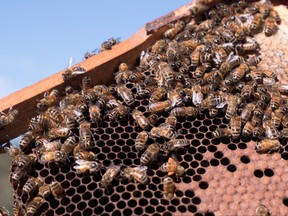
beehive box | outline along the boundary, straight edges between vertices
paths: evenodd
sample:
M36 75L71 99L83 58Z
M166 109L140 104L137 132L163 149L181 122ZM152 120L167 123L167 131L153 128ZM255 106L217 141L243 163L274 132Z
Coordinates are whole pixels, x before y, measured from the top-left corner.
M177 149L174 153L186 172L185 176L174 179L176 188L175 197L171 200L163 199L163 184L162 180L166 173L159 172L159 167L167 161L167 157L160 156L150 164L147 173L149 180L148 185L131 182L123 178L115 179L110 187L106 189L100 186L101 175L77 175L73 166L76 162L72 159L68 160L66 164L61 166L36 163L34 169L29 171L29 176L41 177L47 185L54 181L59 182L64 189L66 196L59 200L51 196L45 199L40 210L48 215L179 215L253 215L258 205L264 204L272 215L286 215L288 211L288 196L286 188L287 175L286 168L288 157L287 140L281 140L283 151L269 155L259 154L255 151L255 139L244 137L233 140L228 138L218 139L212 139L212 133L217 128L225 128L230 122L224 117L225 112L219 114L212 119L206 111L201 114L177 119L176 130L182 129L179 138L186 138L189 142L189 146ZM131 116L115 122L105 121L100 122L94 133L95 145L91 150L96 155L96 159L102 163L104 167L108 167L111 162L124 166L140 166L140 158L143 153L135 151L135 139L141 130ZM287 9L282 5L273 7L280 13L282 21L276 34L271 37L267 37L263 34L256 34L255 37L259 43L261 48L260 52L263 59L259 67L276 71L280 82L287 83L287 53L284 44L287 44ZM38 194L37 190L30 194L23 193L22 188L29 177L26 175L16 182L11 181L14 192L14 197L20 212L26 210L27 205ZM136 97L132 109L138 109L148 116L150 112L148 108L149 98ZM170 112L163 112L158 114L157 126L164 123ZM128 82L124 85L135 95L138 93L134 82ZM162 145L167 141L160 138L155 140L149 139L148 144L156 142ZM146 77L153 76L150 70L144 72ZM11 167L11 174L15 171L16 167L15 165Z

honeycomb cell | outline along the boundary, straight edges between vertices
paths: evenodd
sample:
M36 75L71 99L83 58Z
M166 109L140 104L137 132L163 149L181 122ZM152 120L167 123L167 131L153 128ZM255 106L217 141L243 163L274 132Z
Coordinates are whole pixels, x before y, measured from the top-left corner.
M220 162L222 165L226 166L230 164L230 162L229 158L225 157L221 159Z
M127 200L129 200L131 198L131 194L127 192L124 192L122 195L122 199Z
M55 213L57 214L55 215L63 215L64 211L65 213L65 208L63 207L58 207L60 208L56 209Z
M241 155L240 161L245 164L246 164L250 163L250 159L249 156L243 155L242 157Z
M105 206L105 210L106 212L110 212L114 211L115 207L116 206L112 203L110 203Z
M93 195L95 198L99 198L103 196L103 191L100 189L96 189L93 193Z
M85 200L90 200L92 196L91 192L88 191L86 192L82 195L82 199Z
M167 209L169 212L173 212L172 213L177 211L176 207L171 205L167 207Z
M187 210L186 206L182 205L179 205L178 207L178 211L182 213L186 212Z
M55 178L56 181L61 182L65 179L65 176L61 174L58 174Z
M217 150L217 147L212 145L211 145L209 146L208 147L208 151L213 153L214 152L218 151Z
M92 208L96 207L98 204L98 203L97 199L90 199L88 203L88 205Z
M137 204L137 202L136 201L132 199L133 200L129 200L128 202L128 206L132 208L134 208Z
M272 177L274 175L274 171L272 169L268 169L268 168L264 170L264 174L269 177Z
M237 149L237 145L231 143L231 144L228 145L228 148L231 150L236 150ZM227 144L229 143L225 143L223 144ZM222 142L223 142L223 141L222 140Z
M58 200L54 199L50 202L50 206L53 210L54 209L58 208L59 204L60 204ZM73 202L73 197L72 200Z
M78 179L73 179L71 183L71 186L76 187L78 187L80 184L80 180Z
M235 165L231 164L227 166L227 170L231 172L235 172L237 169L237 167Z
M101 206L96 206L98 207L94 208L94 214L97 215L102 214L104 212L104 208Z
M86 209L83 211L83 215L92 215L93 214L93 210L91 209Z
M49 172L47 169L44 169L40 171L40 176L44 178L48 176Z
M197 150L198 150L199 153L205 153L207 150L208 149L204 146L199 146Z

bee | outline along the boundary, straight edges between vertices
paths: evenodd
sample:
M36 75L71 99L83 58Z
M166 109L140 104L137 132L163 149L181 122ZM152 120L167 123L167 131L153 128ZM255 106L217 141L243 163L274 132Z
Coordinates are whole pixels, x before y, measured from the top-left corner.
M19 147L16 146L16 145L9 141L9 142L4 145L5 146L1 148L4 148L5 152L9 152L8 153L15 161L15 158L18 158L22 153Z
M86 92L86 91L92 87L91 80L92 79L88 76L84 76L82 79L82 94Z
M97 105L91 104L89 106L89 116L92 123L96 123L96 124L100 122L102 119L101 111L99 107Z
M222 63L226 60L228 56L227 53L223 47L219 46L218 46L213 50L214 52L214 58L212 59L215 64L219 67L220 67L221 63Z
M89 148L91 145L91 140L95 138L93 138L93 132L92 134L90 127L91 129L91 125L90 123L85 121L86 122L81 123L79 127L79 133L80 141L80 145L84 147L85 148Z
M131 181L140 182L138 183L144 184L148 184L148 177L146 172L147 170L147 166L138 166L136 167L130 167L124 168L121 172L121 176L130 180Z
M43 180L39 177L37 178L33 177L29 177L27 181L23 186L23 192L29 194L39 187L43 185Z
M281 24L281 19L278 12L272 8L271 8L270 12L270 16L274 18L276 21L276 22L278 25Z
M236 47L237 52L243 53L248 52L252 52L257 51L260 47L260 46L257 41L253 40L253 41L247 43L241 44L237 44Z
M282 122L283 127L288 128L288 115L284 115L286 116L283 116L282 120L281 124Z
M170 43L169 41L166 52L168 62L172 62L177 60L178 58L178 50L179 50L178 46L178 42L174 41L171 41Z
M148 146L148 147L143 153L140 158L140 163L143 165L145 165L152 161L156 159L160 150L160 148L158 144L152 144Z
M262 25L263 21L264 21L263 16L262 14L258 13L257 12L254 16L252 21L251 22L250 26L250 30L253 32L257 31Z
M162 39L158 40L157 40L153 46L152 44L151 51L151 52L155 54L159 54L165 51L166 50L167 42L166 40Z
M145 79L146 76L141 72L136 72L138 71L135 72L130 74L129 76L129 80L132 82L138 82L142 80L146 80Z
M162 87L157 87L159 88L156 88L154 92L151 95L149 99L149 102L152 103L157 102L164 99L167 93L167 92L166 88Z
M134 98L130 90L124 85L118 85L116 89L118 94L128 106L129 106L133 105L134 101Z
M19 209L20 209L18 202L14 201L12 211L14 216L18 216L22 215L22 211L21 213Z
M53 151L55 152L42 152L44 153L40 156L39 161L39 162L43 164L52 162L61 163L65 163L67 158L67 156L65 152L57 151Z
M50 185L44 184L43 185L39 187L38 197L39 196L45 198L49 197L51 193Z
M197 66L197 67L194 72L194 76L197 78L199 78L199 79L203 77L206 71L205 67L203 66L205 65L201 65Z
M213 108L220 104L222 105L225 100L226 97L224 95L220 94L221 95L216 94L212 94L208 96L202 101L202 107L207 108Z
M20 155L17 159L17 166L22 169L26 169L25 170L31 166L31 165L37 161L37 156L34 154L31 154L27 155Z
M176 149L185 147L189 145L190 144L188 140L186 139L173 139L169 141L164 143L165 144L161 145L161 151L164 151L167 155L170 152L177 150Z
M17 119L19 115L19 114L18 110L13 110L11 106L10 108L7 114L6 114L2 112L0 114L0 128L6 125L11 123Z
M42 204L44 201L43 197L39 196L35 196L37 197L34 197L32 201L29 202L26 208L26 215L28 216L37 215L37 214L40 210L40 208Z
M165 121L165 122L159 125L159 127L162 127L169 128L174 131L176 129L177 119L175 116L168 116Z
M61 141L60 140L60 139L49 142L51 141L49 141L45 138L41 138L39 139L35 142L36 148L37 146L37 151L42 151L40 152L47 151L55 151L60 150L60 149L62 145Z
M281 138L288 139L288 128L283 128L280 135Z
M101 188L102 187L108 188L110 186L114 179L118 178L119 173L120 175L121 165L114 165L113 163L109 165L106 171L102 177L100 181Z
M56 103L57 100L59 96L59 91L57 89L53 89L50 93L46 92L44 95L44 99L43 97L37 104L37 108L41 110L45 109L50 106L51 106Z
M26 171L23 169L19 167L15 167L17 168L12 172L11 177L12 180L16 182L18 182L20 179L21 178L26 174Z
M237 96L231 95L227 95L226 101L224 101L224 102L217 105L216 108L222 108L224 104L227 104L227 107L225 117L226 119L230 119L236 114L237 110L238 107L241 102L241 99Z
M78 152L74 154L74 159L77 160L93 161L96 159L96 155L91 151L80 150L79 152L78 150Z
M120 43L120 38L109 38L108 40L103 42L100 47L100 52L102 52L106 50L111 50L113 46Z
M267 120L268 121L263 121L263 126L265 130L265 132L266 138L271 139L277 139L280 135L280 133L278 129L274 127L271 123L271 121Z
M167 111L171 109L171 102L168 100L164 100L166 101L162 101L151 103L149 104L148 108L150 112L154 113L158 113L163 111Z
M192 38L192 39L184 41L181 41L179 44L179 48L183 54L184 53L185 55L189 55L189 53L190 53L195 49L196 49L197 46L200 45L201 41L195 38Z
M282 121L283 115L279 109L275 110L273 113L272 111L271 120L271 125L277 128L280 126Z
M130 110L130 108L125 106L121 104L117 107L116 107L112 110L107 112L107 114L109 121L115 121L120 118L121 119L125 117L129 114Z
M231 119L230 125L231 129L231 131L232 139L236 139L239 138L239 137L241 133L241 126L242 126L241 122L241 118L238 116L233 116Z
M170 158L169 156L168 162L161 165L159 169L161 172L165 172L169 173L167 174L168 176L175 175L177 177L183 176L185 174L185 170L183 166L181 166L179 162L175 156L173 154Z
M164 32L163 36L167 38L172 39L181 31L184 29L185 25L186 24L182 21L179 21L175 23L172 28L169 29Z
M170 114L173 116L178 117L195 116L199 113L199 109L195 107L191 107L193 106L189 107L177 107L172 110L171 110Z
M53 181L52 182L50 186L51 194L57 199L63 199L61 198L65 197L65 192L63 188L59 182Z
M59 138L67 138L67 137L72 135L72 131L66 127L65 126L61 126L63 127L53 128L51 129L48 134L48 137L52 139Z
M8 210L4 207L0 207L0 215L3 216L9 216L10 214Z
M142 151L145 147L146 149L146 144L148 140L149 136L147 132L145 131L143 131L139 133L136 138L135 143L135 147L138 152Z
M259 204L255 210L254 216L268 216L270 215L269 210L265 205L261 204Z
M235 67L239 65L245 60L242 59L244 58L237 55L233 55L233 54L234 53L230 54L229 55L226 60L226 61L221 64L220 69L219 69L222 74L223 75L227 74L229 72Z
M266 138L258 142L257 143L255 147L256 152L261 154L266 153L270 154L271 153L273 152L282 150L283 148L278 139L268 139Z
M228 29L221 26L220 25L217 29L216 31L215 29L215 33L220 36L227 42L235 42L237 40L235 36L232 31L231 31Z
M232 135L231 129L227 128L217 128L216 130L212 132L212 137L216 139L219 138L228 137L229 139Z
M177 90L171 90L169 91L168 92L167 97L170 102L171 102L171 106L173 107L177 106L181 106L183 103L182 97L181 96Z
M255 127L256 126L262 125L261 124L262 122L262 118L256 117L258 116L253 115L251 121Z
M193 51L190 55L191 62L191 66L193 67L198 67L200 63L200 51L202 47L203 46L199 46L194 50ZM198 69L201 71L204 71L204 67Z
M280 107L280 106L283 102L283 100L280 93L276 91L275 91L271 93L271 97L270 106L272 110L273 111L274 111Z
M114 98L111 98L111 100L110 98L106 104L107 111L108 110L112 110L117 107L123 104L122 103L122 102Z
M146 118L142 112L136 109L132 112L132 116L133 118L140 127L145 130L146 129L148 128L150 124L148 119Z
M252 55L251 56L250 55L246 61L246 64L249 66L257 66L262 60L262 58L260 56Z
M255 128L251 121L247 121L244 126L242 132L242 136L247 137L251 135L254 131Z
M244 108L241 113L240 116L242 123L244 124L251 119L252 115L253 115L253 111L255 110L256 105L253 103L248 103Z
M163 183L163 191L164 199L169 200L173 199L174 197L174 195L176 188L175 186L172 178L168 176L166 176L165 178L164 176Z
M63 80L66 81L69 79L71 79L71 78L76 76L87 72L85 68L78 66L72 68L70 67L66 70L65 71L62 75Z
M144 82L143 82L145 86L152 86L157 85L157 80L155 78L151 77L145 77L145 78Z
M201 105L204 98L200 84L192 86L191 91L192 89L192 102L196 107L200 107L200 105Z
M252 86L248 84L246 84L241 91L241 98L245 99L245 100L249 99L254 91Z
M58 107L54 106L50 107L49 107L46 112L50 119L53 119L51 120L58 124L61 124L64 120L64 118L60 111Z
M76 170L77 175L78 174L84 174L89 173L93 175L93 174L97 174L101 171L102 167L101 163L97 161L90 161L79 159L78 159L74 162L76 162L76 165L72 167Z
M158 72L160 77L162 76L165 81L168 85L168 86L172 84L174 80L174 72L168 63L164 62L160 62L158 66L159 70L159 72Z
M263 128L260 124L259 126L256 126L253 131L253 136L256 137L262 137L262 136L265 132L264 126Z
M236 83L240 81L245 75L249 70L249 69L248 65L244 64L240 64L233 72L232 78L234 83Z

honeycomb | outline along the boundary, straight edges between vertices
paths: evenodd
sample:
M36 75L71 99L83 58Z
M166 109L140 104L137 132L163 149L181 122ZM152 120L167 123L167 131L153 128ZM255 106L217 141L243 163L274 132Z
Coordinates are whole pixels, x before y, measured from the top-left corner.
M46 198L41 207L39 215L42 211L46 215L137 215L195 215L199 216L224 215L253 215L258 205L263 204L268 208L271 215L288 215L288 191L285 186L288 180L287 168L288 152L287 140L280 140L283 150L279 153L269 155L256 153L255 148L256 139L248 137L241 137L233 140L229 138L216 139L212 138L212 132L219 128L226 128L229 122L225 117L225 112L220 113L212 119L207 111L195 116L177 118L176 130L182 130L179 139L187 139L189 143L188 147L176 149L175 154L180 164L184 167L186 172L185 176L175 179L176 190L174 199L168 200L163 198L163 185L162 180L166 173L159 172L159 167L168 160L160 155L149 166L147 173L150 182L146 185L132 182L122 178L115 179L110 187L106 189L100 186L101 175L77 175L73 167L75 160L71 157L64 166L35 163L32 169L28 171L29 176L41 177L47 185L54 181L59 182L64 189L66 196L60 199L56 199L50 196ZM130 166L139 166L142 153L135 150L135 139L142 129L135 125L134 119L130 116L115 122L101 121L94 132L95 146L91 149L104 167L108 167L111 163L125 167ZM260 67L277 69L283 84L288 77L283 68L287 68L287 54L284 47L279 47L274 37L268 38L260 34L256 36L261 42L261 55L264 59ZM23 193L23 186L29 177L25 175L17 182L11 181L14 192L14 197L20 215L24 214L28 203L38 194L37 190L29 194ZM149 102L148 98L135 97L134 107L148 117L150 113L148 108ZM170 112L158 113L157 125L164 123ZM124 85L136 96L137 90L134 82L128 82ZM287 41L286 32L280 27L279 33L274 36L283 41ZM166 142L162 137L154 140L161 145ZM272 46L276 46L279 51L269 52ZM145 75L152 78L152 73L146 70ZM11 165L11 173L15 172L16 166ZM149 138L147 145L155 142Z

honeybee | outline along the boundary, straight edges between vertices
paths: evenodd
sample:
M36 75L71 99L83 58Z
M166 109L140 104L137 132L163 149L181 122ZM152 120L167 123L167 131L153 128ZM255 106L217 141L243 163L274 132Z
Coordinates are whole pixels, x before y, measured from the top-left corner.
M186 139L173 139L169 141L164 143L165 144L161 145L161 151L164 151L167 155L170 152L174 151L179 148L182 148L189 145L190 144L188 140Z
M261 204L259 204L255 210L254 216L268 216L270 215L269 210L265 205Z
M226 42L235 42L237 40L235 36L232 31L231 31L228 29L221 26L219 26L215 31L217 35L221 36Z
M283 149L283 148L278 139L269 139L265 138L256 144L255 148L256 152L261 154L266 153L270 154L271 153L276 151L280 152L279 151Z
M252 116L253 112L255 109L256 105L253 103L250 103L246 104L246 105L242 111L240 115L241 120L243 124L250 120Z
M147 170L147 166L138 166L136 167L128 167L124 168L121 172L121 176L130 180L131 181L140 182L138 183L144 184L148 184L148 177L146 172Z
M172 28L169 29L164 32L163 36L167 38L172 39L181 31L184 29L185 25L186 24L182 21L179 21L175 23Z
M225 117L226 119L230 119L236 114L237 110L238 107L241 102L241 99L237 96L231 95L227 95L226 100L226 101L217 105L216 108L222 108L224 104L227 104L227 107Z
M145 147L146 149L146 144L148 140L149 136L147 132L145 131L143 131L139 133L136 138L135 143L135 147L138 152L142 151Z
M243 54L241 53L249 52L253 51L253 52L258 50L260 47L257 41L253 40L253 41L247 43L241 44L237 44L236 47L237 52Z
M162 101L151 103L150 103L148 107L150 112L154 113L158 113L163 111L167 111L171 109L171 102L168 100L164 100L166 101Z
M80 145L83 146L84 148L88 148L91 147L91 142L93 138L94 140L93 133L91 131L91 124L88 122L86 121L82 123L79 125L79 129Z
M150 124L148 119L146 118L142 112L136 109L132 112L132 116L133 118L140 127L145 130L146 129L148 128Z
M237 55L233 55L233 54L234 53L230 54L229 55L226 60L226 61L221 64L220 69L219 69L222 74L223 75L227 74L229 72L235 67L239 65L245 60L242 59L244 58Z
M169 200L173 199L174 197L174 195L176 188L175 186L172 178L168 176L166 176L165 178L164 176L163 183L163 191L164 199Z
M21 178L26 174L26 171L24 169L17 167L16 168L13 172L12 171L11 178L14 182L18 182L20 179Z
M25 155L24 154L19 156L16 161L17 161L17 166L22 169L26 170L28 168L34 163L37 161L37 155L32 153L31 154Z
M179 48L178 46L178 42L174 41L171 41L170 43L169 41L166 52L168 62L172 62L177 60L178 58L178 52Z
M165 51L166 50L166 46L167 44L166 40L162 39L158 40L157 40L153 46L152 44L151 51L151 52L155 54L159 54Z
M176 129L177 119L175 116L168 116L165 121L165 122L159 125L159 127L164 127L169 128L174 131Z
M41 152L46 151L55 151L60 150L61 146L62 146L62 144L60 140L60 139L52 141L52 142L49 141L45 138L42 138L38 139L35 143L35 144L37 148L36 150Z
M228 137L228 138L232 136L231 129L229 128L217 128L216 130L212 132L212 137L215 138L219 138Z
M167 97L170 102L171 102L171 106L173 107L177 106L181 106L183 103L182 97L181 96L177 90L171 90L169 91L168 92Z
M250 55L246 61L246 64L250 66L257 66L262 60L262 58L260 56L252 55L251 56Z
M177 117L195 116L199 113L199 109L195 107L190 106L192 107L187 106L189 107L175 107L175 108L171 110L170 115Z
M14 201L12 211L14 216L18 216L22 215L22 211L20 211L20 209L19 205L17 201Z
M184 41L181 41L179 44L179 48L184 55L189 55L189 53L190 53L195 49L196 49L197 46L200 45L201 41L195 38L192 38L192 39Z
M73 57L70 57L69 61L68 68L62 75L63 80L66 81L71 78L78 75L85 73L86 71L83 67L77 66L72 68L71 66L72 66L73 61Z
M55 152L42 152L44 153L40 156L39 161L39 162L43 164L52 162L61 163L65 163L67 158L67 156L65 152L57 151L53 151Z
M121 119L125 117L129 114L130 110L130 108L125 106L121 104L117 107L116 107L112 110L108 111L107 114L109 121L115 121L120 118Z
M52 182L50 186L51 194L57 199L63 199L61 198L65 197L65 192L63 188L59 182L53 181Z
M7 114L6 114L2 112L0 114L0 128L6 125L11 123L17 119L19 115L19 114L18 110L13 110L11 106L10 108Z
M119 173L120 175L121 165L114 165L113 163L109 165L106 171L102 177L100 181L101 188L102 187L108 188L111 184L114 179L118 178Z
M125 70L127 71L119 71L113 74L116 76L114 78L117 84L126 83L129 81L129 77L133 72L129 70Z
M3 216L9 216L10 214L8 210L4 207L0 207L0 215Z
M140 158L140 163L143 165L145 165L152 161L156 159L160 150L160 148L158 144L152 144L148 146L148 147L143 153Z
M118 85L116 89L118 94L128 106L129 106L133 105L134 101L134 98L130 90L124 85Z
M200 84L192 86L191 90L192 92L191 91L192 95L192 102L196 107L200 107L202 102L204 98Z
M92 86L91 82L91 78L88 76L84 76L82 79L82 94L83 94L89 89L92 87L91 84Z
M67 138L67 137L72 135L72 131L66 127L65 126L61 126L63 127L53 128L51 129L48 134L48 137L52 139L59 138Z
M37 214L39 211L41 206L44 201L43 197L39 196L35 196L37 197L34 197L32 201L29 202L26 208L26 215L28 216L37 215Z
M284 115L286 116L283 116L282 121L282 123L283 127L288 128L288 115Z
M46 92L44 95L44 99L43 97L37 104L37 108L41 110L46 108L54 104L58 98L59 96L59 91L57 89L53 89L50 93Z
M282 121L283 115L279 109L275 110L273 113L272 111L271 120L271 125L277 128L280 126Z
M246 137L250 136L253 132L255 128L251 121L247 121L244 126L242 131L242 135L245 137Z
M288 139L288 128L283 128L280 135L281 138Z
M181 166L179 162L175 156L173 154L170 158L169 156L168 162L165 163L160 166L159 170L162 172L166 172L169 174L167 174L168 176L175 175L177 178L184 175L185 174L185 170L183 166Z
M164 62L160 62L158 66L159 70L159 72L158 72L160 77L162 76L165 81L168 85L169 86L173 83L174 79L174 72L168 63Z
M144 80L145 80L146 76L141 72L136 71L130 74L129 75L129 80L132 82L138 82Z
M94 174L98 174L102 168L102 166L100 162L96 161L90 161L79 159L78 159L75 161L77 165L73 166L73 167L76 171L77 174L84 174L89 173L93 175Z
M110 38L106 41L105 41L101 44L99 52L101 52L107 50L111 50L113 46L120 43L120 38Z
M276 21L276 22L278 25L281 24L281 19L279 14L275 9L271 8L270 12L270 16L274 18Z
M241 118L238 116L233 116L231 119L230 125L231 129L231 131L232 139L236 139L240 137L241 131L241 126L242 126L241 122Z
M204 75L206 71L206 70L203 64L198 66L197 67L194 72L194 76L197 78L202 78Z
M262 25L263 21L264 21L263 16L262 14L258 13L257 13L253 16L253 20L251 22L250 26L250 30L253 32L257 31Z
M100 122L102 119L101 111L99 107L97 105L91 104L89 106L89 116L92 123L96 123L96 124Z
M50 185L44 184L43 185L39 187L38 194L38 196L45 198L49 197L51 193Z
M283 100L280 93L276 91L275 91L271 93L271 97L270 106L272 110L273 111L274 111L280 107L280 106L283 102Z
M249 70L249 69L248 65L244 64L240 64L233 72L232 78L234 83L236 83L240 81L245 75Z
M162 138L170 139L175 138L178 134L179 133L175 133L173 129L170 128L172 127L164 127L158 126L160 127L153 127L150 132L150 136L154 138L159 138L164 137Z
M74 156L75 160L81 160L90 161L94 161L96 159L96 155L91 151L79 150L81 151L75 152Z
M215 108L218 104L220 107L224 104L222 103L225 102L225 98L227 98L223 95L214 95L212 94L208 96L202 101L202 106L205 108Z
M256 126L253 131L253 136L256 137L262 137L262 136L265 132L264 126L263 128L260 124L259 126Z
M241 91L241 98L245 99L245 100L249 99L254 91L252 86L248 84L246 84Z
M7 143L3 146L0 148L4 148L5 152L9 152L8 153L14 160L18 158L22 153L19 147L16 146L16 145L9 141L8 143Z
M27 181L23 186L23 192L29 194L39 187L43 185L43 180L39 177L37 178L33 177L29 177Z
M167 93L167 92L166 88L162 87L157 87L159 88L156 88L154 92L151 95L149 99L149 102L152 103L157 102L165 98L165 97Z
M64 118L58 107L54 106L50 107L49 107L46 112L48 114L49 118L51 118L55 123L60 124L64 121Z

